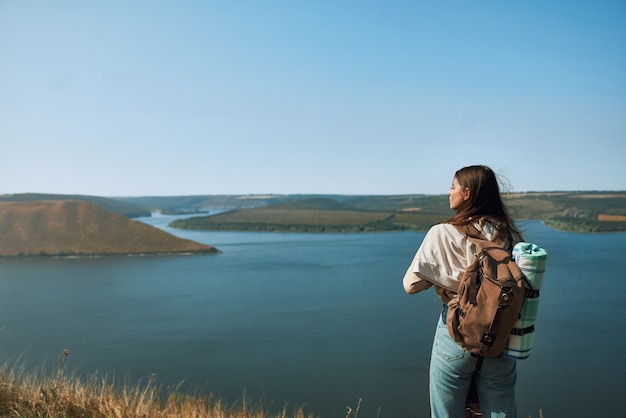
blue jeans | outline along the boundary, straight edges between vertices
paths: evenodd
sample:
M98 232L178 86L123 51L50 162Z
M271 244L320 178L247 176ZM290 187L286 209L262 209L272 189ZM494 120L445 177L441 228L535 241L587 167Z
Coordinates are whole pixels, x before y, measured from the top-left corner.
M440 315L435 335L431 357L429 390L430 392L431 418L460 418L464 416L466 396L468 392L476 364L476 358L457 344L449 335L447 327L443 322ZM516 379L516 361L503 356L497 357L485 357L481 369L476 376L476 382L482 417L501 418L517 418L514 388Z

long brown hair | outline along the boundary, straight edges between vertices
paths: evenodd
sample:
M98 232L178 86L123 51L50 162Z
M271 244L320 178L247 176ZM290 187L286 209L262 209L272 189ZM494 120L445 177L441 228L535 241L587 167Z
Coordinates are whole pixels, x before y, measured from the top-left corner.
M462 202L456 210L456 214L446 222L458 226L468 226L486 219L495 221L495 225L499 233L504 235L510 242L517 242L523 240L521 233L516 226L502 200L498 180L496 175L491 168L483 165L474 165L459 169L454 176L463 189L468 188L470 192L469 199Z

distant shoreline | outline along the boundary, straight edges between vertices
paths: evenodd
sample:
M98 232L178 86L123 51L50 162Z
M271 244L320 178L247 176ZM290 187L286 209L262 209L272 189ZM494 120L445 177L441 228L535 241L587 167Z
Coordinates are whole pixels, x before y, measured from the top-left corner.
M122 253L92 254L73 254L69 255L49 254L17 255L0 255L0 259L32 259L36 258L47 259L78 259L113 258L150 257L173 256L182 256L213 255L222 254L221 250L215 248L214 250L200 251L171 252L147 253Z

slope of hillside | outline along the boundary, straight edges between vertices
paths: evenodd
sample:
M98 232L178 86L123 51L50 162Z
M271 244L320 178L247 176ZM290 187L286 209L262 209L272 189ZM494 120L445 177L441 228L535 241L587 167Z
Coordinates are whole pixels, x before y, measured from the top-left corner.
M97 196L83 195L68 195L54 194L32 193L24 193L20 194L0 195L0 202L28 202L46 200L54 201L59 200L85 200L94 202L103 208L116 213L119 213L129 218L146 217L151 216L150 210L140 205L135 204L131 202L126 202L115 199Z
M171 227L183 229L212 230L228 230L314 232L367 232L384 231L404 229L404 227L393 222L394 214L388 212L359 210L352 208L345 204L326 198L313 198L311 199L299 200L262 207L247 209L240 209L211 216L186 218L176 220L170 223Z
M0 256L76 256L166 254L209 254L219 252L215 247L179 238L154 227L109 211L90 201L42 201L24 202L0 202Z

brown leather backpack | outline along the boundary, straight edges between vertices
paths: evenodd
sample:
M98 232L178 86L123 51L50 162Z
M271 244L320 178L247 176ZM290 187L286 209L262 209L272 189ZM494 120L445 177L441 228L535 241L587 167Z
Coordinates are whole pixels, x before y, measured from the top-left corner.
M476 250L473 262L468 266L461 279L457 294L448 304L447 324L450 335L458 344L478 357L477 370L481 367L483 356L495 357L504 351L515 323L519 317L526 294L526 288L533 288L513 259L510 252L505 249L502 242L495 239L491 242L476 230L474 235L480 238L469 236L464 230L458 229L475 244Z

